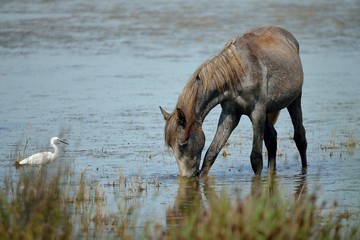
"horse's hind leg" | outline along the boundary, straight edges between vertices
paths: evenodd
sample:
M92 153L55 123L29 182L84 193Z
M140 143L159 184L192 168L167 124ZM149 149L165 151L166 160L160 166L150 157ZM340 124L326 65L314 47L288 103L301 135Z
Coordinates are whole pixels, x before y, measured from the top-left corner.
M256 175L261 175L262 167L263 169L262 147L264 136L266 117L266 112L263 106L264 105L258 104L250 115L250 118L252 122L253 128L253 144L251 153L250 157L251 163L253 170Z
M268 168L271 170L269 171L274 171L276 167L276 161L277 141L277 133L274 127L272 122L269 118L267 115L265 123L264 138L265 145L267 149L268 155Z
M303 121L301 105L301 92L300 94L287 108L289 112L294 128L294 140L295 142L301 157L302 165L303 169L307 167L307 163L306 152L307 146L306 133L305 129L303 125Z

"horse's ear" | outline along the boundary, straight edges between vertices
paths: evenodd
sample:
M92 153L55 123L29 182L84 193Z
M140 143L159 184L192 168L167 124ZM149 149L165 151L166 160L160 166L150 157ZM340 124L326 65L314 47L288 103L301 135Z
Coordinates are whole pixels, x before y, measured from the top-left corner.
M164 110L160 105L159 107L163 116L166 121L169 119L170 115L169 113Z
M177 110L178 120L178 125L184 128L186 127L186 118L184 113L182 109L180 108L175 109Z

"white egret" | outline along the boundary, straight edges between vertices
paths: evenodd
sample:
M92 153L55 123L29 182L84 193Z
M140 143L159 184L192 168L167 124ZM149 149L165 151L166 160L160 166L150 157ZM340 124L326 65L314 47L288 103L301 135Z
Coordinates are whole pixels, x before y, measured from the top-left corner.
M24 164L33 165L42 165L53 162L58 156L59 155L59 151L57 146L56 144L64 143L65 144L69 144L63 140L62 140L57 137L53 137L50 141L50 145L54 148L54 153L50 152L42 152L34 154L29 157L24 159L19 162L20 165L26 165Z

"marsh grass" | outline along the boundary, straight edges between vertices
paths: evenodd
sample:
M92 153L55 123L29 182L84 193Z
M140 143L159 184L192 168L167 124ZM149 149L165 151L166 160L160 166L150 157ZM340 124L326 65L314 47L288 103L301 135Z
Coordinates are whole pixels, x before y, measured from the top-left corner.
M230 200L225 191L219 194L210 194L207 200L208 204L197 205L179 215L177 224L170 225L160 234L152 234L162 228L149 216L149 221L155 230L148 227L141 230L142 234L138 234L136 208L142 208L138 200L147 188L140 176L134 176L127 185L125 179L120 173L119 183L113 186L115 192L121 191L124 193L116 199L117 211L109 213L107 209L107 202L108 196L98 183L87 183L85 171L80 174L79 179L73 179L73 173L67 168L61 168L53 171L43 168L40 172L32 170L28 171L21 171L17 181L7 177L0 189L0 239L111 239L116 238L125 239L142 238L165 239L359 239L360 231L357 225L347 226L349 218L359 218L355 213L346 212L339 214L333 213L322 215L322 206L316 206L316 195L301 194L293 200L283 198L278 189L275 180L269 179L267 189L260 188L244 199ZM186 199L190 197L183 195Z
M185 212L180 218L181 220L175 225L171 225L164 231L158 235L158 239L359 239L360 235L360 231L357 224L347 225L349 213L339 214L330 213L322 215L322 206L316 206L316 196L313 194L307 195L303 194L292 200L281 197L276 185L269 179L269 187L255 192L244 199L239 199L235 201L231 201L226 192L222 192L219 197L209 197L209 207L201 206Z
M21 167L20 166L19 162L23 159L25 158L26 154L27 147L30 140L30 137L26 137L25 140L24 144L21 150L18 144L17 146L16 144L15 149L15 153L14 157L12 153L10 156L10 159L15 159L15 167L17 168Z
M99 183L89 183L86 179L86 171L82 172L78 179L74 179L74 173L71 172L69 167L62 167L57 169L53 169L49 167L44 167L39 171L35 168L23 168L19 169L19 176L14 179L6 176L5 181L1 182L0 191L0 239L83 239L115 238L128 239L133 234L136 222L133 217L136 201L130 202L123 198L117 201L118 212L108 213L107 196ZM134 192L137 192L141 185L139 178L130 188L135 188Z
M35 168L20 168L16 177L12 175L5 177L0 183L0 239L126 239L141 238L164 239L360 239L359 218L358 213L346 211L340 214L335 211L323 214L322 210L323 206L316 206L316 196L302 191L292 200L283 198L277 187L276 181L270 174L267 183L267 188L255 188L245 199L230 200L229 195L224 191L220 194L209 194L209 189L204 192L207 204L201 204L202 195L197 195L200 185L198 180L190 182L191 189L190 193L181 191L178 197L180 202L186 200L187 206L175 206L176 212L172 219L177 223L167 222L168 226L157 225L157 220L148 216L149 225L139 230L137 222L140 217L138 213L141 206L140 198L147 193L149 183L158 188L162 185L158 179L148 182L143 180L140 173L127 179L120 168L118 179L111 184L101 186L98 182L87 181L86 170L77 175L71 171L70 166L61 166L54 169L54 165L43 168L39 171ZM115 197L116 210L108 212L108 198ZM25 153L29 139L27 139L22 150L16 149L16 161ZM357 141L350 135L345 147L356 146ZM114 196L109 195L104 188L112 188ZM168 210L167 214L175 213Z
M6 179L0 191L0 214L1 218L0 227L0 236L4 239L60 239L71 235L73 231L71 220L71 211L68 205L64 203L61 189L59 187L61 174L56 174L53 176L44 170L39 174L32 171L28 173L20 174L17 182L9 178Z
M328 143L324 145L320 145L320 148L323 150L330 150L344 148L344 147L348 149L349 151L353 151L355 149L359 142L355 137L352 131L352 129L346 137L345 135L345 139L339 142L339 138L335 131L333 131L330 139Z
M350 150L356 149L354 148L357 146L358 142L354 135L352 131L350 131L349 135L347 140L339 144L346 147Z

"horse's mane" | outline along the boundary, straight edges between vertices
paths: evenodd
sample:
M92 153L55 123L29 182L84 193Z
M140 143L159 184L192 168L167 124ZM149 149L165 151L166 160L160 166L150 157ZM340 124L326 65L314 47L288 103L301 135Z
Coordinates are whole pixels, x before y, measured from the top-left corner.
M217 55L201 64L190 77L187 83L179 96L175 109L180 108L184 113L188 123L192 123L195 119L195 115L196 101L199 95L204 95L209 90L215 90L220 93L224 91L225 89L234 88L235 85L240 83L241 76L243 75L243 69L240 57L236 49L235 44L238 38L236 38L226 43L224 47ZM174 141L174 137L171 131L175 131L175 121L168 121L167 126L165 128L165 141L169 146ZM202 92L199 90L202 89Z
M243 69L240 57L235 46L236 39L228 42L221 51L217 55L201 64L191 76L179 97L176 107L183 110L187 119L191 122L195 114L196 100L199 94L203 95L209 90L215 90L221 93L227 88L233 88L235 85L240 83L240 80L243 74ZM202 92L199 92L200 86L201 85Z
M205 90L210 88L214 88L220 91L223 91L226 85L232 87L242 77L243 71L240 57L234 45L237 39L234 39L225 44L224 48L217 55L201 64L190 78L189 82L196 80L196 78L200 78L203 85L203 89Z

